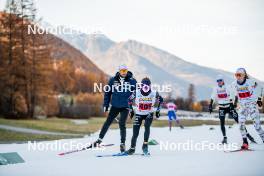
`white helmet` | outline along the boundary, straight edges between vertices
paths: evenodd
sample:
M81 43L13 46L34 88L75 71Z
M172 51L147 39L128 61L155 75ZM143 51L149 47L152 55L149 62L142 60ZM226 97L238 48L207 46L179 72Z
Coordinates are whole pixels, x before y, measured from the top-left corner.
M224 79L223 75L219 74L220 75L217 75L216 81L220 80L224 81Z
M236 73L238 73L246 75L247 73L245 68L238 68L236 71Z
M248 79L248 76L246 71L245 68L238 68L236 71L235 76L237 80L237 81L241 83L242 82L246 79Z
M128 70L128 67L124 64L118 66L118 71L123 70Z

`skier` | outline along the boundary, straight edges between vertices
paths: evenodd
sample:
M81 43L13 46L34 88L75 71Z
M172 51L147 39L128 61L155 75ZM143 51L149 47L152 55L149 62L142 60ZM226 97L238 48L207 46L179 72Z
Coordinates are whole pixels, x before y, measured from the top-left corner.
M239 118L240 130L243 140L243 144L241 147L242 150L247 150L249 147L246 135L247 134L245 126L246 120L246 118L250 116L253 119L255 128L264 143L264 132L261 126L260 119L259 111L257 106L262 107L262 104L260 92L258 92L259 85L256 82L249 78L245 68L238 68L235 74L236 80L236 81L232 83L232 89L236 98L235 103L235 107L239 102L239 107L238 114Z
M218 75L217 80L216 78L217 85L213 90L209 107L209 112L212 113L213 107L213 103L216 102L218 103L219 107L219 113L220 125L223 137L222 144L227 144L226 130L225 127L225 118L226 114L229 114L238 124L238 115L235 109L231 93L229 87L225 85L225 83L224 79L222 75ZM246 131L246 135L249 139L251 141L255 143L256 143L253 137Z
M119 126L120 130L121 141L120 146L120 151L123 152L125 151L126 131L126 122L129 112L128 98L130 97L132 93L136 88L137 81L133 78L133 74L129 71L126 65L120 65L118 69L118 71L114 77L110 78L108 85L110 89L110 90L105 92L104 97L104 112L108 112L110 101L112 106L111 105L110 111L106 120L102 127L101 132L100 130L99 138L92 144L88 148L94 147L98 146L101 142L110 126L115 118L120 114Z
M184 128L180 123L178 118L177 120L177 116L176 114L177 110L177 106L172 102L167 103L166 105L168 112L168 117L169 129L171 132L172 125L172 121L175 120L177 126L178 124L182 130Z
M130 107L130 114L131 120L133 117L135 113L135 117L133 123L133 134L131 142L131 148L125 152L129 155L130 155L134 154L136 145L137 138L139 134L141 124L144 119L144 124L145 128L144 137L144 142L142 146L143 153L144 155L148 155L148 141L150 133L150 127L152 123L153 117L154 111L155 113L154 106L156 102L158 103L156 111L156 117L159 118L160 114L160 105L163 101L163 98L155 91L151 89L151 82L149 78L143 78L141 82L141 88L138 90L134 91L130 98L129 97ZM134 103L135 105L135 112L134 112L132 104Z

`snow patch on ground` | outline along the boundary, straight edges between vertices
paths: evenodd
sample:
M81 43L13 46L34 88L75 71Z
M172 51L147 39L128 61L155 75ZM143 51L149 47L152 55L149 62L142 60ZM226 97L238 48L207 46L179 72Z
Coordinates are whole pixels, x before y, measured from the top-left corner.
M105 137L104 143L114 143L115 145L107 148L103 151L95 150L85 151L64 156L56 155L64 150L50 151L28 151L28 144L0 144L0 152L17 152L23 157L26 162L21 164L2 166L0 168L0 175L7 176L57 176L61 175L66 176L72 176L76 175L81 176L93 175L100 176L112 175L119 176L132 176L149 175L153 176L164 175L230 175L258 175L260 176L264 174L263 168L264 158L264 145L251 145L249 146L257 151L249 152L227 153L222 151L214 150L194 151L160 150L160 146L149 146L151 157L134 156L120 157L97 158L96 155L117 153L119 150L119 130L110 130ZM151 128L151 138L157 140L158 142L181 143L191 140L195 143L203 141L208 141L217 144L222 138L220 128L215 126L215 130L209 130L210 126L205 125L197 127L188 127L183 130L174 127L171 133L168 128ZM241 146L241 140L238 125L234 125L231 129L227 128L228 141ZM58 140L63 144L68 144L73 141L84 143L92 142L97 139L98 132L88 137L77 139ZM143 127L139 136L136 152L141 154L141 147L143 140ZM252 125L247 128L259 143L260 140ZM132 134L132 129L127 129L127 147L129 147ZM43 143L53 144L59 141L48 141Z

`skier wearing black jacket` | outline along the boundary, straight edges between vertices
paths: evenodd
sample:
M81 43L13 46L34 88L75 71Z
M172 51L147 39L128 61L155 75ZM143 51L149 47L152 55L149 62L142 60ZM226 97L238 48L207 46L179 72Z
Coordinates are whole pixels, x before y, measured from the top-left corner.
M134 90L136 90L136 85L137 81L133 78L133 74L129 71L128 70L126 65L120 65L118 70L119 70L114 77L110 78L108 85L109 87L109 91L106 91L104 95L104 102L103 106L104 108L104 112L107 112L110 104L112 105L110 109L110 111L106 120L102 127L102 128L100 132L99 137L96 142L93 143L91 147L95 147L99 145L107 132L114 119L120 114L119 124L121 140L120 149L121 153L125 151L126 131L126 121L129 113L129 109L128 100Z

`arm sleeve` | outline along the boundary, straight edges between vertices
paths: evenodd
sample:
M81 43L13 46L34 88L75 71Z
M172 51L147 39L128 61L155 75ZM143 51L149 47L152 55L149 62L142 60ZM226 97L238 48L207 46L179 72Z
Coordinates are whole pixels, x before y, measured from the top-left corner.
M230 84L229 86L225 87L227 88L227 92L230 98L230 103L231 103L235 100L235 96L232 92L232 89Z
M232 83L229 87L230 94L230 98L231 96L234 101L237 96L236 88L235 87L235 83Z
M252 81L252 84L251 82L252 86L253 94L256 99L257 99L262 96L261 93L262 95L263 87L255 81Z
M103 106L105 107L109 107L110 102L112 94L112 90L113 80L115 79L111 78L110 79L108 83L109 88L110 87L108 91L105 91L104 96L104 102Z
M132 81L132 86L131 90L133 91L137 90L136 89L137 82L136 79L133 78Z
M216 98L216 92L217 94L216 89L217 88L213 88L212 95L211 93L211 98L214 102Z

